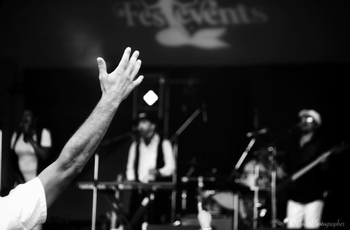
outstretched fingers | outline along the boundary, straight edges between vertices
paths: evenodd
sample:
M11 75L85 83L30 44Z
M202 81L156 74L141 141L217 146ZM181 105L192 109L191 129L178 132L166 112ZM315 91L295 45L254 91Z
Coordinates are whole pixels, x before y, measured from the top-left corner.
M137 60L133 67L130 71L132 72L127 74L129 75L129 76L131 80L134 80L139 71L141 67L142 62L140 61L142 60Z
M140 75L137 79L133 81L134 85L135 88L137 86L143 81L144 77L143 75Z
M116 83L121 85L120 88L123 85L129 89L132 89L139 85L143 80L145 76L136 77L141 67L142 62L138 58L140 53L136 49L131 56L131 48L127 47L124 52L120 61L116 69L110 74L107 73L107 66L103 58L99 57L98 56L97 60L99 71L99 77L102 91L105 92L112 84Z
M135 76L136 75L132 75L135 73L135 68L137 72L138 72L141 63L140 62L138 59L139 55L139 51L135 50L137 51L134 51L129 61L125 71L126 71L127 76L128 76L133 80Z
M129 47L127 47L124 51L123 55L119 63L118 67L122 68L121 69L121 70L125 70L127 68L128 64L131 51L131 48Z

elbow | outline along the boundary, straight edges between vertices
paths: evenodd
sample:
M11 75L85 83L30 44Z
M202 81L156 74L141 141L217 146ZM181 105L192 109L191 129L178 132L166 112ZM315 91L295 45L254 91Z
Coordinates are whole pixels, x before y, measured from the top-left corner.
M68 158L61 154L59 158L57 160L58 168L59 166L60 170L66 177L73 178L80 174L81 173L86 162L84 163L74 158Z
M176 172L175 167L173 168L169 168L165 170L161 170L159 171L162 176L165 177L172 176L175 172L175 170Z

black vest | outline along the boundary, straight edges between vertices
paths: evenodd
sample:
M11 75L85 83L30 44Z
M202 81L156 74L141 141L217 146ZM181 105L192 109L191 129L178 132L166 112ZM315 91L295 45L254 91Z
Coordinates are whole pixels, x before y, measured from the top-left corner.
M164 167L165 163L164 160L163 147L162 149L163 139L160 135L160 137L157 150L156 167L156 169L160 169L160 168ZM139 163L140 147L140 140L139 138L136 144L136 153L135 157L134 168L136 179L138 181L139 181L138 170ZM155 181L159 182L160 181L171 181L171 177L163 177L160 176L156 177Z

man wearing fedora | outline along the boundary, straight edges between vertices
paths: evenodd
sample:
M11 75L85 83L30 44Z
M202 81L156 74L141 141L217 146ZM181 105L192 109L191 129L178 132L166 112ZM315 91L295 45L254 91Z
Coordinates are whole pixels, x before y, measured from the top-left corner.
M159 182L172 182L172 177L175 170L175 160L172 147L170 140L163 137L158 131L159 122L157 116L151 113L142 112L138 115L136 127L137 134L135 139L130 146L126 170L126 179L129 181L134 181L142 183ZM136 221L144 221L144 223L153 224L160 224L169 221L171 209L171 197L167 195L168 191L159 190L154 193L155 196L153 202L151 202L142 220L133 219ZM150 195L145 191L135 191L131 197L130 212L132 215L134 208L139 208L145 196ZM138 223L130 223L134 225Z
M328 186L327 177L329 168L329 164L327 162L323 162L313 167L297 179L293 180L287 192L286 223L286 228L319 228L321 224L326 195L328 190ZM291 135L291 139L288 139L289 144L288 146L286 163L287 167L287 174L292 175L314 162L322 154L327 150L320 131L322 124L322 119L320 113L312 109L301 109L298 114L299 121L294 131Z

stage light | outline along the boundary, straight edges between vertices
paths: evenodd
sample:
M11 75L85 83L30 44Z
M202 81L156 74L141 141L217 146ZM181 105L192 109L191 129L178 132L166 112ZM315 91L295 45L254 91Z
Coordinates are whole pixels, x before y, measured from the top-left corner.
M143 100L150 106L151 106L158 100L158 96L157 95L154 91L150 90L143 96Z

